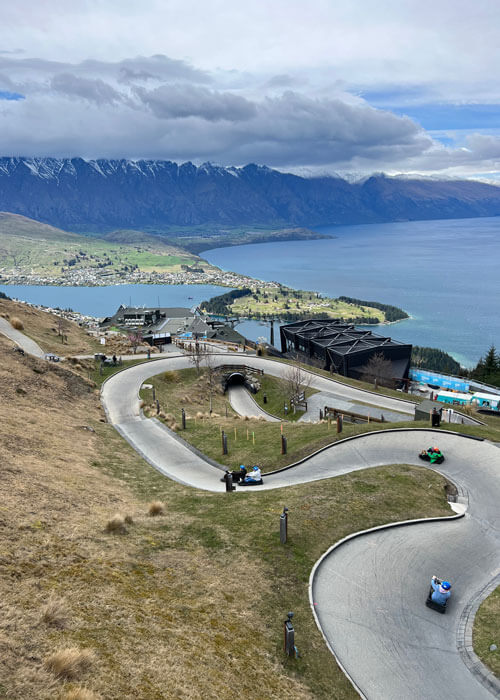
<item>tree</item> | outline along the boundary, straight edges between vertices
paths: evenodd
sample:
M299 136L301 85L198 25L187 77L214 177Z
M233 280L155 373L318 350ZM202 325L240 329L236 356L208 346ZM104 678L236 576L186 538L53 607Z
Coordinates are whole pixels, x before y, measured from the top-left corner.
M369 382L373 381L375 390L379 384L389 387L394 386L392 363L386 359L383 353L379 352L372 355L366 364L361 368L362 372L362 380Z
M216 366L215 359L210 348L206 345L205 350L204 362L205 370L205 376L207 388L207 392L209 397L209 407L210 415L212 412L212 405L214 393L216 392L218 384L218 367Z
M128 335L128 339L133 351L133 354L136 354L137 349L140 344L142 344L143 340L142 331L138 329L129 331Z
M207 349L206 344L200 343L198 338L196 338L194 343L191 344L191 349L190 360L195 367L198 375L200 372L200 367L203 362L206 358L207 354Z
M69 326L68 320L61 316L57 317L56 325L58 332L58 336L61 337L61 341L64 345L65 339L67 343L67 333Z
M311 374L303 370L298 358L294 358L292 364L288 365L283 375L283 380L287 399L290 400L297 397L302 392L306 390L310 385L312 378Z

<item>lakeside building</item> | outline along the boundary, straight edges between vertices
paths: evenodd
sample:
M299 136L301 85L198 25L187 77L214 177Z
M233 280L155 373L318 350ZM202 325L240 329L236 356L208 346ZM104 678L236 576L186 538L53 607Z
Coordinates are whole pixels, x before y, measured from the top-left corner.
M121 305L113 316L105 318L99 326L103 330L117 328L122 331L140 331L145 342L154 345L160 346L171 343L174 338L185 340L196 338L208 340L215 340L244 345L247 341L243 336L229 326L219 321L209 319L201 315L198 307L189 308L179 307L129 307Z
M129 307L121 305L113 316L105 318L100 325L101 329L109 329L115 327L123 331L141 331L143 340L151 345L162 345L170 343L173 338L205 338L210 327L202 317L198 308L170 307Z
M367 374L366 366L375 355L383 355L384 360L390 361L390 375L387 379L402 381L408 378L411 357L412 345L399 342L390 338L377 335L367 330L358 329L353 325L338 319L326 320L308 319L281 326L280 331L282 352L286 355L296 355L304 362L341 375L358 379Z

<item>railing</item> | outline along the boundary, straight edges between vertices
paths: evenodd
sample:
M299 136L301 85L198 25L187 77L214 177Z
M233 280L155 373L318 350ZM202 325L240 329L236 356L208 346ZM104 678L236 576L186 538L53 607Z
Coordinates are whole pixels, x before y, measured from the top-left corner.
M363 422L373 422L382 423L386 422L383 417L380 418L345 410L343 410L331 407L325 406L324 409L324 417L330 416L335 419L339 416L342 416L343 419L350 418L353 423L355 423L357 419Z

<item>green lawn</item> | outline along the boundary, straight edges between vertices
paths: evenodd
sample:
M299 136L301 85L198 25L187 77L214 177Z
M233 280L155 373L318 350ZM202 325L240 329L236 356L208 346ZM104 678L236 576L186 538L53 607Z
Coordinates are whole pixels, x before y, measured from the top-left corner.
M261 388L253 397L258 405L272 415L287 421L297 421L303 414L303 410L298 410L294 413L290 404L286 383L282 379L268 375L264 375L259 377ZM303 388L306 398L316 393L317 390L305 387ZM285 413L284 407L285 402L289 410ZM267 399L267 403L264 403L264 394Z
M491 669L498 678L500 678L500 586L481 604L475 618L473 632L473 636L474 650L485 664ZM494 644L498 647L495 651L490 651L490 646Z

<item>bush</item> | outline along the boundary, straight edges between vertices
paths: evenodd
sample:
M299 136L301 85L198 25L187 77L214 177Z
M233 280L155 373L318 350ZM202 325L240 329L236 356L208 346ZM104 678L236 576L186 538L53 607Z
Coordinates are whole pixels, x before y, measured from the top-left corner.
M89 670L95 660L95 655L93 651L88 649L80 649L76 647L72 647L57 651L46 658L44 661L45 668L52 673L58 678L62 679L71 680L79 678L83 673Z
M20 330L24 330L24 326L22 321L17 317L13 317L10 322L12 327L15 329Z
M122 534L126 533L125 522L124 518L120 514L116 514L107 522L105 530L109 533L115 533Z
M153 501L149 506L148 512L151 517L159 516L164 514L165 506L163 505L165 504L160 501Z

